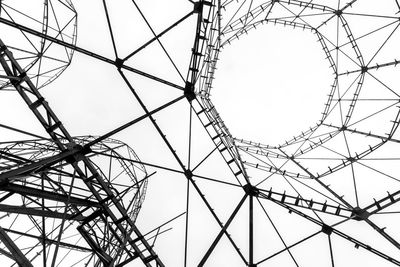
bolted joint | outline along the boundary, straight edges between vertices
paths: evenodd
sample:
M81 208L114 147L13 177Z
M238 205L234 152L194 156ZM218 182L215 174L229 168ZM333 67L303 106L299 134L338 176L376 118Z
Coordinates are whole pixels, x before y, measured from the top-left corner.
M194 3L194 13L201 13L203 8L203 4L201 0L199 1Z
M187 179L191 179L193 176L193 175L192 171L188 169L189 170L185 170L184 173Z
M185 85L184 94L186 98L187 98L189 102L193 101L196 97L196 95L194 91L194 86L191 82L187 81Z
M200 13L203 11L203 7L204 5L211 6L215 6L211 3L213 2L203 0L199 0L199 1L194 3L194 13Z
M17 77L20 79L12 80L11 79L11 84L14 86L19 86L22 82L26 80L27 76L27 73L24 71L22 71Z
M361 71L361 73L366 73L368 71L368 67L366 66L362 66Z
M254 186L250 184L247 184L243 186L243 188L247 195L252 196L258 196L259 192L258 188L257 188Z
M84 155L88 154L92 152L92 149L88 146L84 145L86 146L83 146L80 153L83 155Z
M114 64L118 69L121 69L122 65L123 67L124 61L124 60L119 58L116 58Z
M336 14L334 15L341 16L343 12L343 10L337 10L334 12Z
M4 45L0 45L0 53L4 52L5 50L6 52L7 47Z
M212 7L210 6L214 6L212 2L210 1L203 0L199 0L199 1L194 3L194 13L201 13L203 10L203 6L206 5Z
M83 156L91 152L92 151L90 147L88 146L84 146L77 144L73 143L69 143L68 145L67 143L67 150L73 152L73 154L65 159L67 162L71 164L79 161L83 159Z
M25 79L23 78L27 77L27 73L24 71L22 72L17 76L21 79Z
M356 158L352 157L348 157L347 160L352 163L356 162Z
M350 216L354 216L354 219L358 221L360 221L364 220L368 218L370 214L365 210L364 210L359 207L355 207L352 211L352 215Z
M326 234L329 235L331 235L332 231L333 233L333 228L330 226L326 224L323 224L322 227L321 231Z

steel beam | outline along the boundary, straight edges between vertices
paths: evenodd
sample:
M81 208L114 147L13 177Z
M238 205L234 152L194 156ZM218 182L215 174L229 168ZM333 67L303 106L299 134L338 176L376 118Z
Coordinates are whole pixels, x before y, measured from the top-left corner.
M67 203L84 206L95 207L100 207L101 205L95 202L89 200L57 193L45 191L43 190L25 186L10 183L4 186L0 186L0 192L5 191L15 193L26 196L28 195L45 199Z
M82 180L91 192L93 196L101 205L101 209L108 218L107 223L112 222L118 231L112 233L113 237L108 237L118 239L120 235L124 237L124 241L115 245L125 248L129 255L132 252L138 254L141 260L146 266L150 267L154 261L157 266L164 266L153 249L127 214L126 210L110 188L109 184L89 159L82 151L82 147L76 146L73 138L51 108L48 103L35 86L4 43L0 39L0 62L6 74L10 76L20 77L22 81L16 81L10 80L11 83L32 111L43 127L57 146L61 152L54 160L50 160L49 164L55 160L60 160L59 155L65 152L67 154L62 160L66 159L76 172L78 177ZM3 181L7 182L7 177L14 177L9 173ZM116 255L120 260L125 255ZM78 165L77 159L82 163ZM35 170L31 168L30 171Z
M82 215L69 214L69 213L66 214L49 210L44 210L31 208L27 207L10 205L0 204L0 212L14 213L35 216L42 216L48 218L64 219L64 218L68 220L81 221L85 219L86 218Z
M74 149L69 150L61 152L59 154L31 163L10 171L0 174L0 183L10 180L25 178L33 172L37 172L46 168L50 167L55 164L60 162L80 152L81 149L74 148Z
M0 228L0 239L10 252L13 257L13 259L17 262L19 266L24 267L34 267L21 251L8 235L5 230L1 227Z
M58 242L57 240L50 239L46 237L40 236L38 236L22 232L14 230L8 229L4 229L4 231L22 236L23 236L36 239L41 241L45 240L43 241L48 244L53 245L57 244ZM60 246L71 249L88 252L91 252L92 250L88 248L64 242L59 242L59 244Z
M117 61L113 60L74 45L58 39L30 28L17 23L13 21L8 20L0 16L0 23L7 25L22 31L39 37L62 46L73 50L110 64L115 65L117 64ZM165 80L157 77L148 73L141 71L135 68L124 65L120 67L132 72L142 76L153 80L167 85L181 90L185 89L181 86ZM17 79L15 77L10 79L11 80Z
M272 188L269 190L265 190L259 189L258 197L269 200L278 201L283 204L298 207L317 211L347 218L351 218L353 214L353 210L350 209L342 205L334 206L329 204L316 201L309 199L305 199L300 196L294 196L283 193L273 192Z

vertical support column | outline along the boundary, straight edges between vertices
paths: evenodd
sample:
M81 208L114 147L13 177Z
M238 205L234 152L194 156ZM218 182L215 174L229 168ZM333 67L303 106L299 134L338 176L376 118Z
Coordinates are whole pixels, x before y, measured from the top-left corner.
M243 188L246 194L249 198L249 259L248 266L251 267L255 267L258 265L254 263L254 197L257 197L259 194L259 190L254 186L249 183L245 185L244 184Z
M253 195L249 195L249 265L250 267L254 267L254 230L253 221L254 217L253 210Z

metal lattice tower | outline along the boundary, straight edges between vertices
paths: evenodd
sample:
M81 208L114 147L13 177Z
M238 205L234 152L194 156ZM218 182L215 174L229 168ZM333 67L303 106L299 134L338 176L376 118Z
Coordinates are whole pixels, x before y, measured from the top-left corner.
M37 2L0 1L0 104L2 115L0 129L0 261L7 266L370 266L400 266L400 233L397 226L400 221L399 133L400 109L399 49L400 45L400 7L397 1L386 1L379 4L359 0L305 1L210 0L190 1L101 1L74 3L68 0L48 0ZM225 48L250 34L256 34L260 27L277 27L283 31L300 31L314 37L326 62L324 67L332 71L332 79L325 89L327 96L320 119L316 124L299 129L299 134L276 145L264 140L252 140L234 135L213 102L214 79L218 79L218 61ZM82 37L80 31L78 17L82 18Z

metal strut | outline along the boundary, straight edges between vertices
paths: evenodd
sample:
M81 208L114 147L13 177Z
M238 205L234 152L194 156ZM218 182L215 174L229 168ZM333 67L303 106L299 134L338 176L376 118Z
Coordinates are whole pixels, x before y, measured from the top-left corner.
M101 216L97 217L106 225L110 228L111 237L104 236L104 238L110 238L114 242L113 247L117 248L117 252L112 255L108 255L104 248L96 246L95 241L90 233L90 227L87 227L87 219L80 227L80 231L94 252L104 263L110 262L110 266L115 266L121 260L125 262L138 258L143 262L145 266L151 267L153 262L158 266L163 267L164 265L153 249L127 214L126 210L118 200L114 192L110 189L109 184L85 155L88 151L78 147L69 133L55 114L47 102L37 89L8 49L0 38L0 61L1 65L12 84L39 121L61 152L60 154L69 154L73 151L69 158L60 157L58 162L65 160L70 164L91 192L96 201L101 205ZM14 170L17 174L26 173L26 167L23 171ZM51 162L51 165L57 163L57 160ZM5 179L13 178L6 175ZM48 164L42 167L49 167Z

